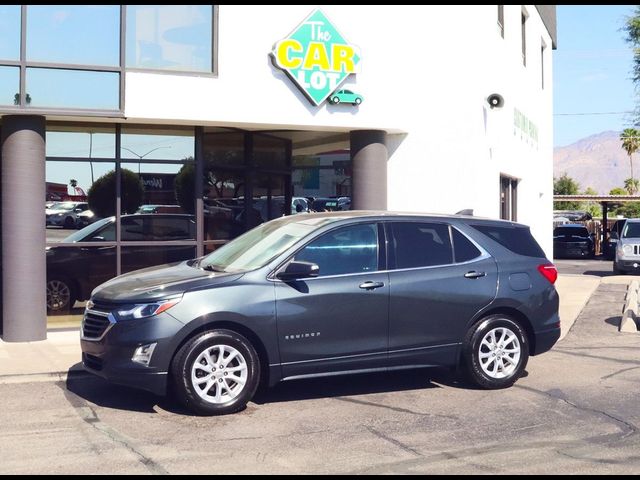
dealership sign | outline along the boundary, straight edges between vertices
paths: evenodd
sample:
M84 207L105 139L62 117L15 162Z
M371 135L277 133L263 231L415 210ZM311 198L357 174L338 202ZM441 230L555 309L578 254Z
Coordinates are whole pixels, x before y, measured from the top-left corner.
M328 19L320 10L315 10L287 37L276 43L271 54L275 65L286 72L299 89L305 94L314 105L319 105L345 81L349 75L358 72L360 60L359 50L356 46L349 44Z

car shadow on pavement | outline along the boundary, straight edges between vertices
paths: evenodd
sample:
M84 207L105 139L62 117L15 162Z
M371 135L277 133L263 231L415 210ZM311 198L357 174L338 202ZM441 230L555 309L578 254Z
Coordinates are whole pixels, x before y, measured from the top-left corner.
M466 389L477 389L463 377L451 369L443 368L423 368L417 369L388 372L344 375L282 382L271 388L261 388L252 401L257 404L262 404L336 397L347 397L380 393L384 393L447 387Z
M170 396L164 397L155 395L152 393L110 383L100 377L84 372L70 371L67 377L66 386L67 391L86 401L101 407L119 410L146 413L157 413L156 405L167 412L184 415L193 415Z
M258 405L284 402L310 400L323 398L350 397L379 393L387 393L448 387L469 390L476 390L480 388L467 381L463 375L446 368L422 368L402 371L344 375L282 382L271 388L261 387L251 402ZM177 415L193 416L193 413L183 407L171 396L164 397L140 390L113 384L97 376L81 371L69 371L66 383L67 391L80 398L70 402L76 406L84 406L83 401L105 408L144 413L157 413L158 408Z

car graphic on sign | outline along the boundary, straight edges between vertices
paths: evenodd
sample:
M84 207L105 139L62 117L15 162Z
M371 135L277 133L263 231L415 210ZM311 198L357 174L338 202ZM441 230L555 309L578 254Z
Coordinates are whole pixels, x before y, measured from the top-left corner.
M358 105L362 103L363 97L359 94L355 93L350 90L343 89L335 92L330 96L330 101L332 104L347 103Z

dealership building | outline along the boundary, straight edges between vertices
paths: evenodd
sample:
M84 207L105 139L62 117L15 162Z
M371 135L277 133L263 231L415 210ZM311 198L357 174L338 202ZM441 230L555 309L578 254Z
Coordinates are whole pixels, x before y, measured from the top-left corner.
M381 6L105 5L2 5L0 9L1 257L2 340L13 342L42 340L58 316L80 318L90 282L168 261L168 250L193 258L208 253L253 226L284 214L304 214L317 198L352 208L452 214L470 208L476 216L508 219L527 224L551 259L552 175L552 52L556 47L556 6L524 5L444 6ZM74 206L43 208L55 185L59 195L87 192L90 207L113 219L109 226L86 237L47 223L50 215L64 216L68 227L79 225ZM137 221L137 210L179 214L187 227L165 224L157 230ZM50 257L64 248L68 262L52 264Z

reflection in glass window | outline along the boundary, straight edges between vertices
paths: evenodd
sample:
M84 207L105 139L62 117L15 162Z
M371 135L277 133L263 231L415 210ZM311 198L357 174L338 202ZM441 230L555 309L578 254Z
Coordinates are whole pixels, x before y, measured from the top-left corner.
M54 107L103 110L119 110L119 92L120 82L118 73L38 68L27 68L26 79L26 92L30 99L27 103L33 107Z
M244 173L215 169L206 169L203 187L204 221L205 240L228 240L236 237L246 231L246 217L244 193L245 185L245 178ZM249 215L250 228L261 223L258 212L250 208Z
M212 72L212 23L213 7L209 5L128 5L127 9L126 67L201 72Z
M295 256L295 261L304 261L314 263L320 267L319 276L325 276L358 273L367 273L376 271L378 267L378 247L377 226L373 224L362 224L341 228L328 233L313 241Z
M12 67L0 66L0 105L17 105L19 102L19 67Z
M193 214L195 210L195 168L193 162L182 164L138 163L122 163L123 172L131 172L142 184L142 195L138 197L138 203L126 206L126 213L167 214L181 214L188 213ZM129 189L136 187L123 175L122 191L124 196L131 197ZM125 213L125 206L123 201L123 213Z
M121 158L126 159L142 159L173 160L180 161L189 160L193 160L194 156L195 142L193 128L181 130L175 129L167 129L135 128L127 127L123 128L121 140Z
M115 129L113 125L109 126L104 126L88 124L80 128L76 126L71 127L62 125L48 125L46 135L46 156L51 157L84 158L115 158Z
M116 5L29 5L27 12L27 61L33 61L55 63L109 66L117 67L120 63L120 7Z
M122 273L125 273L149 267L188 260L196 257L196 246L178 246L172 245L170 246L126 246L121 248L122 256Z
M205 133L204 137L203 148L205 163L206 166L234 166L239 167L244 165L245 161L245 134L241 132L217 132L213 133Z
M253 139L253 158L255 165L262 168L283 169L287 169L287 142L280 139L264 135L254 134Z
M2 5L0 8L0 59L18 61L20 57L20 38L21 16L21 9L20 5Z
M352 173L350 156L349 152L339 152L314 155L298 155L292 157L294 168L292 175L293 196L317 198L311 205L311 209L315 211L334 210L349 210L351 203L351 181Z

